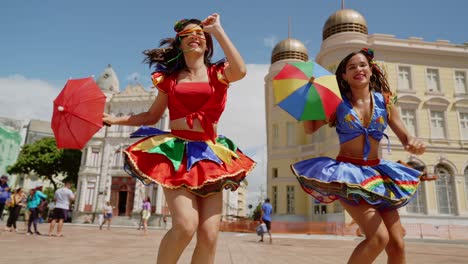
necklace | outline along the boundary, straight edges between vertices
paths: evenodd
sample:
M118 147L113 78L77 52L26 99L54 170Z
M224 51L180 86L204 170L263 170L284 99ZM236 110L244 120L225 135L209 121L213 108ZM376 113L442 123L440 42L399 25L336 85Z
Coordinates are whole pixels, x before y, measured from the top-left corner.
M367 99L362 99L360 98L355 100L355 103L359 105L366 104L370 102L371 100L370 93L368 97L367 95Z

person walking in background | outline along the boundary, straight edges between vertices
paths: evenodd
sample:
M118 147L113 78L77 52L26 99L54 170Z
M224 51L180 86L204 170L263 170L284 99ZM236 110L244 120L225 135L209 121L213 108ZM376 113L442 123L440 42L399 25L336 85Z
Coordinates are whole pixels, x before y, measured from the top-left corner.
M269 198L266 198L265 201L262 206L261 215L261 222L265 223L265 224L267 228L267 232L269 236L269 242L272 243L271 227L271 223L272 219L271 216L273 209L271 204ZM264 234L262 231L260 242L263 242L264 240Z
M29 235L35 234L37 235L41 235L41 234L38 230L37 225L39 218L39 211L38 207L40 204L42 199L47 199L47 196L40 190L42 186L39 186L34 189L31 189L29 194L27 198L27 209L29 210L30 214L28 224L28 229L26 234ZM31 228L32 224L34 227L34 234L31 229Z
M23 188L18 188L11 197L10 213L7 222L7 230L11 232L16 232L17 228L16 224L18 217L19 219L20 212L22 208L26 207L26 196L22 189Z
M379 159L379 145L388 124L394 132L407 152L418 156L425 152L425 144L420 140L410 135L406 129L394 104L396 98L391 92L384 70L375 62L373 50L365 48L357 52L350 53L340 63L336 71L336 78L343 101L337 107L329 121L304 121L305 133L313 133L327 122L336 128L340 144L338 158L320 157L304 160L290 166L305 191L319 201L325 203L337 200L357 223L366 238L355 248L347 263L372 263L384 249L388 255L388 263L406 263L403 229L397 209L407 204L416 193L422 172L391 161Z
M107 201L105 206L104 204L103 208L104 220L100 226L99 225L99 230L100 228L101 230L105 223L107 223L107 229L110 230L110 227L113 215L113 206L109 203L111 202Z
M195 19L182 19L174 25L175 37L161 40L159 48L144 51L148 65L156 67L152 77L153 83L159 90L155 101L148 111L135 115L117 117L104 113L103 122L110 124L138 126L157 124L167 107L169 111L171 132L161 131L151 127L142 127L131 135L135 137L141 136L145 138L129 146L124 152L126 156L125 170L146 184L155 183L163 186L167 203L171 213L172 227L164 236L159 248L157 262L167 264L176 263L196 233L197 240L191 263L214 263L222 210L222 189L237 190L241 182L255 165L254 161L240 151L234 142L226 137L217 135L217 124L226 106L227 94L230 83L242 79L246 73L246 67L243 59L223 29L219 14L212 14L202 21ZM214 50L212 36L217 40L227 59L212 64L211 59Z
M3 220L3 214L6 202L10 197L11 193L10 194L10 189L8 183L8 176L4 175L3 174L0 178L0 219Z
M147 235L148 219L150 218L151 214L151 205L149 196L148 196L144 199L142 207L142 217L143 225L144 235Z
M54 200L55 206L52 213L52 218L50 224L48 236L53 236L53 233L55 225L58 221L56 236L61 238L63 235L62 230L64 222L67 220L70 207L70 203L75 200L75 196L71 190L71 183L65 181L64 187L57 189L54 195Z

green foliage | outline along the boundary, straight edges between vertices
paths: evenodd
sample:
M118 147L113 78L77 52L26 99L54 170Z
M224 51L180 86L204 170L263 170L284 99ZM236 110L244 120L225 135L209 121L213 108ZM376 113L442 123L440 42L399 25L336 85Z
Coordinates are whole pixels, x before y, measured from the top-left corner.
M262 205L260 202L256 207L252 214L252 220L256 221L260 220L262 212Z
M54 138L44 138L31 144L23 146L19 156L15 164L7 168L7 172L11 174L28 174L33 172L39 176L44 180L49 180L56 190L58 186L55 178L61 174L65 177L64 181L69 181L76 186L81 157L81 151L67 149L63 150L56 148L56 142Z
M46 195L47 195L47 199L49 203L53 200L55 192L53 188L49 187L45 188L44 189L42 192Z

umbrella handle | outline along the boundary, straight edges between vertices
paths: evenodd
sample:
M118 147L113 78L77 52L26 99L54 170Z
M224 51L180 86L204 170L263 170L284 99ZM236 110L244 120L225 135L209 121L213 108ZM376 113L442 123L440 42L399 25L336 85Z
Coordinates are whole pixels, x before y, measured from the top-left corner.
M107 123L108 122L103 122L103 125L109 127L111 127L111 124Z

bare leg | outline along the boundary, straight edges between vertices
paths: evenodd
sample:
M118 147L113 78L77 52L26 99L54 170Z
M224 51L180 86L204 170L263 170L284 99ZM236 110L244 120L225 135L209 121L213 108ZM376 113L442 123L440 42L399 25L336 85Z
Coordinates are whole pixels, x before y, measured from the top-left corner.
M161 242L158 253L157 263L164 264L176 264L180 256L191 240L197 229L198 225L198 208L196 195L193 194L183 189L172 189L164 188L164 192L168 206L172 216L172 228L166 233Z
M147 221L149 220L145 219L144 218L143 223L144 235L147 235Z
M49 231L48 235L51 236L52 236L53 231L56 223L56 221L54 218L50 223Z
M367 263L371 264L385 248L389 240L388 231L380 214L376 209L369 205L365 204L354 206L341 201L340 201L342 205L359 226L365 235L365 239L357 246L350 257L348 263L352 264L353 263L363 264Z
M110 230L110 227L112 218L109 218L107 221L108 224L107 229Z
M389 241L385 249L388 256L388 264L402 264L406 263L405 252L405 246L403 236L404 238L404 228L402 227L399 214L397 210L390 210L392 211L381 212L382 217L385 224L389 232Z
M57 236L62 236L62 230L64 222L64 219L59 219L57 230Z
M198 197L199 215L199 224L197 232L197 243L192 258L192 264L209 264L214 263L217 242L220 224L222 209L222 192L212 194L207 197Z

